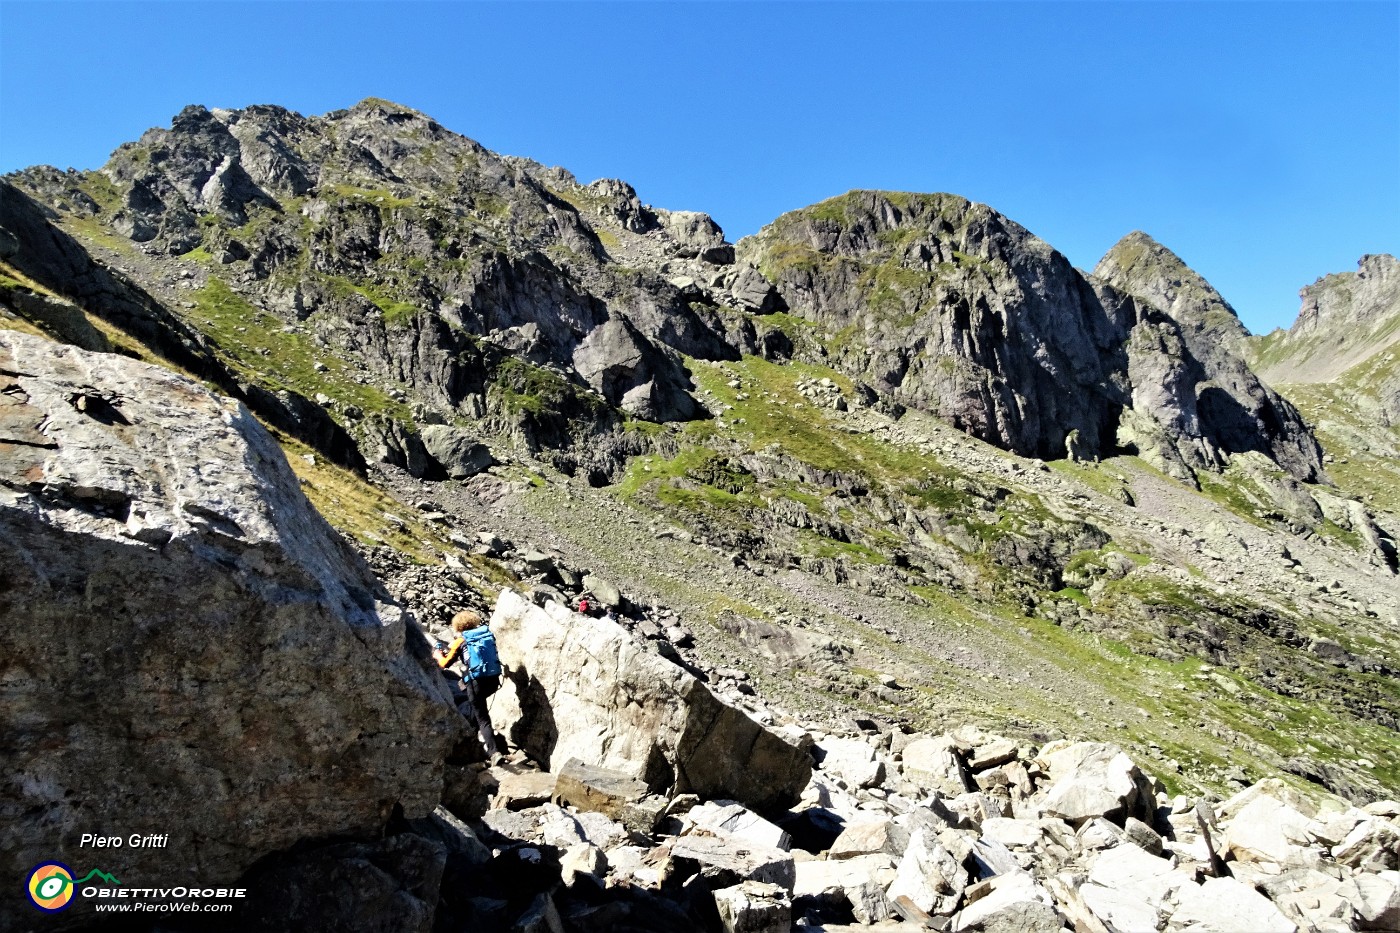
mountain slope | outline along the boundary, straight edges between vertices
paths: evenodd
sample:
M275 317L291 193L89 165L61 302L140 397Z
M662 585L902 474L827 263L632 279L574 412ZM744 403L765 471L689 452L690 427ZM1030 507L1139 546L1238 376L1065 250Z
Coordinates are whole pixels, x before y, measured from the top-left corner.
M954 196L857 192L781 217L755 237L731 246L706 215L648 207L621 181L580 184L566 171L492 153L415 112L372 99L318 118L269 107L217 112L192 107L88 174L39 168L9 176L0 190L0 224L15 234L0 292L16 319L71 340L89 327L116 349L162 357L207 379L315 450L287 444L327 516L368 545L388 544L450 578L469 565L497 584L583 587L582 567L611 578L664 634L669 609L687 622L696 643L667 648L752 677L767 695L810 710L926 724L973 719L1022 735L1080 734L1122 741L1197 788L1288 768L1362 798L1400 784L1390 750L1400 721L1400 605L1383 548L1396 529L1348 487L1325 487L1308 429L1229 349L1199 336L1228 323L1221 298L1161 250L1151 270L1198 287L1167 295L1152 276L1084 276L1041 240L995 211ZM1214 391L1250 416L1226 421L1201 400ZM415 583L405 599L439 608L435 589ZM530 547L553 551L565 572L546 574ZM504 551L472 537L493 530L519 546ZM352 467L330 474L320 453Z
M1344 390L1359 409L1374 413L1386 426L1400 425L1400 365L1396 361L1396 347L1400 340L1400 262L1390 255L1363 255L1355 272L1328 275L1301 290L1302 305L1295 323L1288 331L1281 330L1251 341L1252 363L1261 376L1272 384L1289 386L1332 384Z

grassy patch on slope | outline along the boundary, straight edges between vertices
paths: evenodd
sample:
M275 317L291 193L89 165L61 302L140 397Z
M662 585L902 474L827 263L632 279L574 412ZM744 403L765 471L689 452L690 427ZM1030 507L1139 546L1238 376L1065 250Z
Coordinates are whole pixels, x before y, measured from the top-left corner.
M341 403L355 406L365 413L381 413L408 422L412 415L405 404L395 401L378 388L360 384L353 379L353 368L331 351L318 349L308 337L289 329L281 319L254 306L219 279L211 276L205 287L192 294L197 308L185 313L184 318L214 339L221 355L234 369L273 390L287 389L309 397L321 392ZM343 419L343 408L330 408L333 415Z

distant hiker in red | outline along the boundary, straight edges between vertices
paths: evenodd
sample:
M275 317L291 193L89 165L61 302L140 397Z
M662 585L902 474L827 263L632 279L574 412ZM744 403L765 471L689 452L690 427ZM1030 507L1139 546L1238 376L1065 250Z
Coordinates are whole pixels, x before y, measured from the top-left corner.
M464 609L452 619L452 628L458 635L450 645L439 644L433 653L441 669L460 677L456 698L459 711L474 722L487 756L494 761L498 758L498 745L490 720L487 699L499 690L501 670L494 636L478 613Z
M590 605L588 599L585 597L579 600L577 609L578 613L585 615L589 615Z

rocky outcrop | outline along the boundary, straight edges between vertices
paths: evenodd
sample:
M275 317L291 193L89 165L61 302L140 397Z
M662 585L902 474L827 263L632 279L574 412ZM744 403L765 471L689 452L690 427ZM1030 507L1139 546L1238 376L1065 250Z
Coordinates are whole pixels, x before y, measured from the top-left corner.
M737 246L738 259L757 265L775 285L786 307L825 332L820 353L836 366L899 404L928 412L979 438L1026 456L1095 458L1126 447L1189 482L1193 468L1221 469L1231 453L1262 450L1302 481L1321 477L1321 452L1293 407L1259 382L1240 357L1247 333L1219 294L1172 255L1139 233L1126 237L1087 278L1051 247L996 211L955 196L857 191L783 216Z
M1219 468L1229 455L1250 451L1262 452L1299 480L1310 482L1323 479L1322 452L1295 407L1261 382L1244 360L1248 334L1230 306L1208 283L1170 251L1139 231L1122 238L1095 266L1094 277L1139 300L1171 322L1147 318L1135 328L1154 327L1159 333L1151 337L1137 334L1129 352L1136 410L1143 393L1166 393L1165 404L1144 409L1168 414L1157 419L1178 442L1174 449L1188 467Z
M1386 253L1361 256L1356 271L1327 275L1300 290L1301 306L1292 328L1255 340L1255 368L1269 383L1314 383L1334 380L1349 369L1392 345L1400 336L1396 323L1400 316L1400 260Z
M41 339L0 331L0 630L6 770L0 789L6 871L16 878L47 857L89 866L93 850L79 848L80 834L168 834L165 848L123 848L120 862L127 884L190 876L211 884L233 883L255 860L304 840L332 836L376 837L396 808L413 817L432 811L442 791L443 759L458 727L416 624L307 502L278 445L239 403L213 395L192 380L109 354L91 354ZM85 907L63 915L81 923Z
M1340 383L1349 402L1388 425L1400 425L1400 365L1396 365L1396 347L1400 337L1400 261L1387 254L1362 256L1357 271L1326 276L1301 290L1302 305L1294 324L1288 331L1279 331L1251 340L1252 363L1263 378L1272 384Z
M812 766L806 753L714 696L695 676L648 650L616 623L577 615L555 601L537 608L512 590L503 590L491 619L507 674L492 711L499 731L546 767L559 766L570 758L635 776L655 791L735 800L762 812L791 805L805 784Z
M817 324L829 335L825 345L835 365L902 404L928 411L977 437L1029 456L1064 456L1066 435L1075 430L1090 454L1112 449L1118 410L1128 404L1120 357L1127 309L1107 306L1061 254L998 212L954 195L857 191L781 217L737 246L739 258L757 265L775 285L791 312Z

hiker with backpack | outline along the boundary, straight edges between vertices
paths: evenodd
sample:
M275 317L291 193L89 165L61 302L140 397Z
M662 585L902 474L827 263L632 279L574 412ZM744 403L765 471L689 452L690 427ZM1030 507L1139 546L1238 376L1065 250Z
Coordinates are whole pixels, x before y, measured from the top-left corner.
M490 721L487 699L499 690L501 669L494 636L479 614L470 610L463 610L455 615L450 626L458 636L448 645L439 644L433 653L441 669L460 679L456 691L458 711L474 722L488 758L494 761L498 756L498 744Z

